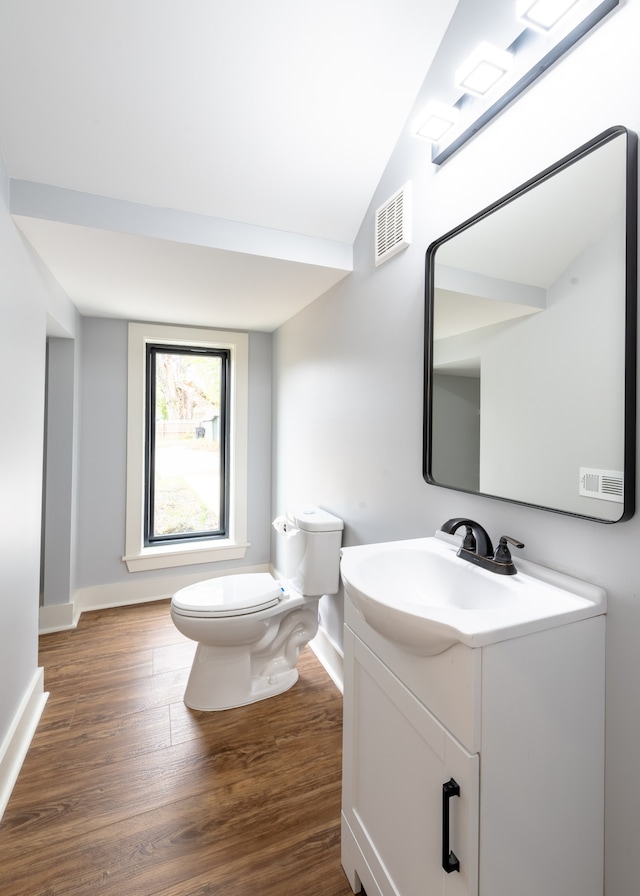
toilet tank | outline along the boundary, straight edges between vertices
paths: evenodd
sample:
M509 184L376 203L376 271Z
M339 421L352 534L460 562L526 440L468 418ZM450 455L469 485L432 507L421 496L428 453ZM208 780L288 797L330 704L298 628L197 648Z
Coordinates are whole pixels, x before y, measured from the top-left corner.
M311 597L337 593L339 586L340 551L342 540L343 520L318 507L306 507L301 509L287 511L284 529L285 544L284 557L284 574L291 586L301 594Z

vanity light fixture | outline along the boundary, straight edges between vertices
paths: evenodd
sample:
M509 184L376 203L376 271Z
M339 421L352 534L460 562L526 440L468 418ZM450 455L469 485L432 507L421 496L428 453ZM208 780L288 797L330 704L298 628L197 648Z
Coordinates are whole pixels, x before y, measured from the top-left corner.
M412 123L412 133L434 143L439 142L445 134L458 120L460 112L458 108L446 105L437 101L430 101Z
M431 161L438 166L448 159L482 128L515 99L598 23L618 6L622 0L516 0L511 9L510 25L501 29L504 51L484 41L456 72L456 82L461 95L447 100L451 103L446 121L443 109L448 108L439 103L441 114L431 113L431 121L427 121L429 105L413 123L412 133L432 142ZM451 121L451 110L459 112L458 121Z
M529 28L545 32L550 31L571 8L577 4L578 0L517 0L516 11L516 18Z
M513 61L513 54L505 50L500 49L486 42L482 42L459 68L455 75L455 84L465 92L478 96L485 96L510 69Z

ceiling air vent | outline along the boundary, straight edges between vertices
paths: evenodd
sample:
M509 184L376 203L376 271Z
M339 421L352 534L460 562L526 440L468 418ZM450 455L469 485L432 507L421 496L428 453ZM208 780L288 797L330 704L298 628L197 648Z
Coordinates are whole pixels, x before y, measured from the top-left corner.
M580 487L579 494L581 495L619 503L623 503L624 497L624 475L620 472L607 471L585 468L580 468Z
M399 190L375 212L375 265L378 266L406 247L410 245L411 237L410 231L411 217L410 201L411 197L410 182Z

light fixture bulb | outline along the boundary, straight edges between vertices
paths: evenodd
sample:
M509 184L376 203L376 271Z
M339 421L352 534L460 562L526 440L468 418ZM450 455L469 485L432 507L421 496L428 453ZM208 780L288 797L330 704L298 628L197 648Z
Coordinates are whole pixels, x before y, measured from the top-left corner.
M486 42L482 42L459 68L455 75L456 85L465 92L478 96L483 96L510 70L513 59L513 55L509 52L498 48Z
M516 16L523 24L535 30L547 32L552 29L569 10L577 4L578 0L517 0L516 9Z
M444 135L457 121L459 117L459 109L449 106L437 101L430 101L413 121L412 128L412 133L434 143L438 142Z

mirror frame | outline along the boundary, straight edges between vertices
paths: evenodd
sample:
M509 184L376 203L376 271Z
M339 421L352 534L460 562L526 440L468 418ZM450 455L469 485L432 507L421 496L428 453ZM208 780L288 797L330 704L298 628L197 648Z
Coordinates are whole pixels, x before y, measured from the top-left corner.
M427 483L445 488L603 523L621 522L631 518L635 510L636 474L636 363L637 317L638 163L638 139L635 133L622 126L616 126L605 131L431 243L426 252L425 289L425 367L423 421L423 475ZM616 520L608 520L557 508L458 487L438 482L432 475L432 452L433 430L432 407L433 385L433 336L435 293L434 273L436 251L447 241L552 177L612 140L622 135L626 135L626 203L625 216L626 232L625 255L626 269L625 273L624 396L624 432L623 436L624 478L624 495L621 516Z

